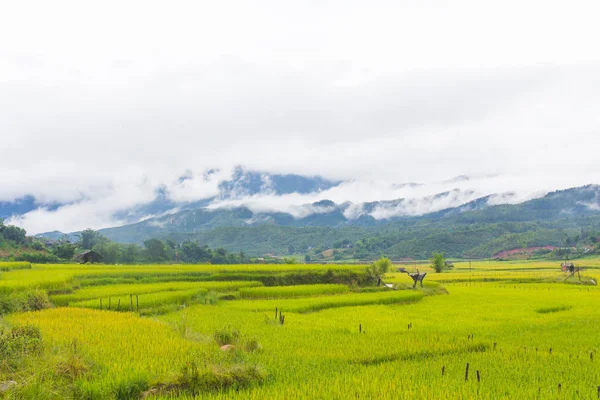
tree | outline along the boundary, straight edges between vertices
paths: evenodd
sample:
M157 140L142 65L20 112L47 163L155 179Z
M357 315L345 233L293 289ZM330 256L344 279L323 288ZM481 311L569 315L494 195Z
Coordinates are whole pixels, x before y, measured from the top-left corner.
M26 231L23 229L15 226L9 225L2 225L0 231L5 240L9 240L12 241L18 245L25 243L26 239Z
M47 250L42 242L36 240L31 243L30 247L34 250L40 251Z
M430 260L432 264L432 268L434 269L436 273L440 273L444 270L445 266L445 262L444 255L443 253L435 252L431 256Z
M181 244L182 260L187 263L203 263L211 261L212 254L210 250L207 245L201 246L196 242L189 241Z
M308 254L306 254L305 257L305 261L306 263L310 263L311 261L311 256Z
M75 253L76 247L75 245L67 242L63 242L59 244L53 249L53 253L58 257L64 260L68 260L72 259Z
M122 254L122 263L134 263L137 259L139 255L141 249L136 245L134 244L129 244L124 246Z
M154 262L159 262L164 261L168 259L166 248L163 242L157 239L150 239L143 242L146 249L146 253L149 261Z
M103 235L98 232L91 229L86 229L79 234L80 238L78 244L82 249L90 250L96 245L107 240Z
M390 259L382 256L380 259L374 262L368 267L366 272L370 276L372 280L379 282L380 280L390 268L392 264Z
M122 245L118 243L106 240L107 241L102 241L94 246L93 250L99 254L101 254L105 263L110 264L115 264L121 262L122 258Z
M216 264L228 264L232 261L231 260L227 252L224 248L218 248L211 252L211 263Z

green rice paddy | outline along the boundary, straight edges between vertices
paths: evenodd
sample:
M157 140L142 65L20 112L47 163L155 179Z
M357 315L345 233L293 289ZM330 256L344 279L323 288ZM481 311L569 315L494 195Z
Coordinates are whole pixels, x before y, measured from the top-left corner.
M46 290L54 308L4 315L4 330L26 325L38 326L42 336L43 352L9 359L0 365L0 381L15 380L18 385L3 394L6 399L127 399L132 398L195 399L410 399L597 399L600 385L600 292L595 284L600 276L600 259L579 261L585 268L581 275L568 278L560 271L559 262L485 262L455 263L455 269L436 275L425 265L401 265L410 272L417 269L428 272L424 287L412 288L412 281L404 272L390 271L383 279L399 290L377 287L362 274L366 266L321 265L247 266L126 266L34 265L29 269L5 268L0 276L0 292L9 297L18 291Z

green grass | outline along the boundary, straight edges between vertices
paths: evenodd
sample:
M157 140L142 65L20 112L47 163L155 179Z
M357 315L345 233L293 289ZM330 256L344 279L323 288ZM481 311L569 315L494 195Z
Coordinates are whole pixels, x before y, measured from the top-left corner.
M341 294L333 296L328 295L304 298L290 299L239 301L233 302L228 306L238 310L257 311L270 311L277 308L286 312L308 313L333 308L387 304L409 303L421 300L424 296L422 292L416 291L388 291L384 292L364 293L355 293Z
M535 311L541 314L556 313L554 312L566 311L572 309L572 306L555 306L551 307L547 307L536 309Z
M4 397L24 399L95 398L108 399L139 398L144 391L155 388L155 398L186 399L335 399L358 398L397 399L516 399L597 398L597 389L600 384L598 326L600 318L600 290L596 285L566 284L555 262L499 263L472 263L472 270L458 269L440 274L428 273L424 288L408 289L413 283L406 274L391 272L383 280L406 290L388 290L371 286L355 288L350 293L346 285L259 286L265 282L244 282L237 277L300 274L305 266L281 266L284 270L268 272L278 266L182 266L145 266L34 266L29 270L5 271L0 280L8 296L29 291L34 287L65 287L73 292L50 296L52 301L70 306L31 312L18 312L5 317L5 323L14 326L27 324L39 327L44 345L42 354L10 360L10 368L0 363L0 380L17 380L18 390ZM328 266L310 266L309 276L328 273ZM585 276L600 279L600 271L589 269ZM219 345L233 343L233 351L219 351ZM114 309L119 298L123 309L118 314ZM600 266L600 260L585 260L592 266ZM285 316L284 324L275 314L276 309ZM132 298L135 312L122 312L130 309ZM208 276L224 281L204 280ZM354 265L347 271L358 273ZM470 375L465 381L466 364ZM140 313L134 295L138 294ZM106 309L111 296L111 311ZM98 310L102 298L103 310Z
M264 298L268 299L279 298L284 298L305 297L318 295L347 293L349 290L348 286L339 284L318 284L314 285L284 286L249 288L240 288L240 297L246 299L255 299Z
M235 281L229 282L226 281L222 282L169 282L145 284L123 284L89 287L78 290L73 293L55 295L51 296L52 301L58 305L68 305L73 302L77 302L92 299L104 299L108 300L109 297L128 296L131 294L136 295L141 295L160 292L175 291L205 290L228 291L245 287L260 286L261 282L251 281Z
M30 262L0 262L0 271L6 271L24 269L31 269L31 266L32 267Z
M77 307L97 309L120 311L144 311L171 304L178 306L202 301L208 289L198 288L197 289L147 293L139 295L134 295L116 296L108 298L87 300L70 303L69 307Z

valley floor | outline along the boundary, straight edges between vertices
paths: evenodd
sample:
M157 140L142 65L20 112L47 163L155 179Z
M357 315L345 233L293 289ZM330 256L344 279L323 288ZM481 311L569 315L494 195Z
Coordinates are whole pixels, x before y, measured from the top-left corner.
M399 290L386 290L370 285L363 273L365 266L298 265L198 266L90 266L69 265L41 266L4 272L0 280L1 292L16 299L19 293L48 292L54 307L37 311L14 312L4 316L2 382L15 381L15 385L3 393L5 398L74 399L136 398L285 399L414 399L513 399L598 398L600 391L600 331L600 292L596 283L600 277L600 260L585 260L581 280L576 276L566 279L556 262L480 262L439 274L428 271L424 288L411 289L412 282L406 274L395 272L386 273L385 282L395 284ZM15 344L6 338L20 326L40 327L41 346L32 345L30 336Z

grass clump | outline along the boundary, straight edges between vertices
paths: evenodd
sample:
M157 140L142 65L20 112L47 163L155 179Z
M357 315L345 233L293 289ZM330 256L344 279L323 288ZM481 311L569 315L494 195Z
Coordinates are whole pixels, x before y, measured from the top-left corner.
M247 338L244 342L244 350L248 352L256 352L261 351L262 347L257 338Z
M241 334L239 330L229 327L225 327L214 332L213 337L216 343L220 346L233 345L236 350L240 349L250 353L259 351L263 348L256 337L247 337Z
M220 346L227 345L227 344L234 345L239 342L241 336L239 331L230 327L225 327L221 329L214 332L213 337L216 343Z
M43 348L42 335L40 330L37 326L31 325L23 325L21 326L17 326L10 329L0 328L0 355L3 360L17 360L30 355L37 355L41 353Z
M543 314L553 313L562 311L566 311L572 309L572 306L562 305L564 306L557 306L541 308L534 310L538 313Z
M0 315L17 312L32 311L37 311L51 307L52 305L46 292L42 290L26 290L26 291L11 293L0 293Z
M167 394L178 395L189 395L196 396L204 392L218 392L230 389L235 390L246 388L253 385L261 384L265 381L266 375L263 369L255 365L236 364L227 366L221 365L207 365L201 366L194 361L185 363L174 383L166 384L158 388L152 390L147 394L156 394L163 395Z

